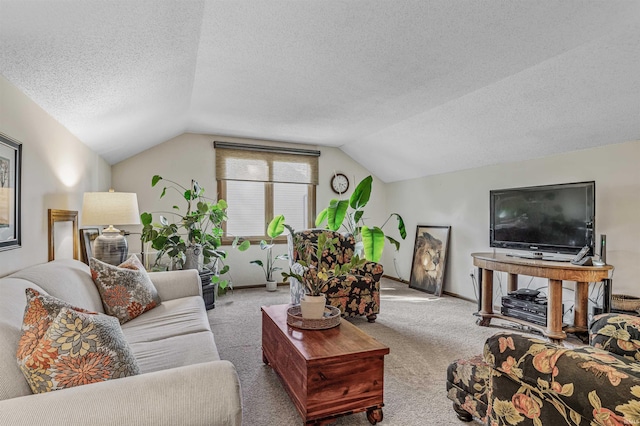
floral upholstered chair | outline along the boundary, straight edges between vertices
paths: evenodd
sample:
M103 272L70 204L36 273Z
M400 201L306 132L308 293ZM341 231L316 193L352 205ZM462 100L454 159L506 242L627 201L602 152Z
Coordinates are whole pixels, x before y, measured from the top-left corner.
M369 322L374 322L379 312L380 304L380 282L383 272L383 266L374 262L366 262L362 267L344 276L331 278L321 291L326 295L328 304L337 307L345 317L366 316ZM329 238L337 238L338 242L332 252L325 251L322 256L321 263L331 269L337 264L341 265L349 262L354 254L355 242L353 236L344 236L340 233L322 229L313 229L296 232L295 236L316 244L319 233L326 233ZM290 278L291 304L299 304L304 292L304 287L300 282ZM297 261L297 253L294 247L293 238L290 234L288 239L290 266L293 272L301 273L303 268ZM317 267L318 259L314 257L311 264Z
M498 333L487 340L482 358L459 360L450 365L447 375L448 397L454 401L454 408L461 420L469 421L476 416L489 426L516 425L586 425L640 425L640 317L621 314L604 314L595 317L590 328L590 346L571 348L515 333Z

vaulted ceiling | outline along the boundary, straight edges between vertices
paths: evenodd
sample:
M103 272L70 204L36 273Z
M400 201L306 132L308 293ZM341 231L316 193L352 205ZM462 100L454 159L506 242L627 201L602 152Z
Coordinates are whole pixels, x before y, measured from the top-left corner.
M533 1L491 0L181 0L0 0L0 73L111 164L186 132L233 136L339 147L384 181L394 181L640 139L640 1L538 0Z

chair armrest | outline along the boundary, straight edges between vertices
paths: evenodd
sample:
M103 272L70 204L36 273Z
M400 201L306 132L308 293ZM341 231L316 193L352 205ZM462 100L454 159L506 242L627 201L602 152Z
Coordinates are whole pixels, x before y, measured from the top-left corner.
M354 273L363 276L367 276L371 278L376 282L380 281L384 271L382 265L378 263L374 262L366 262L363 266L355 270Z
M229 361L214 361L197 364L56 391L0 401L0 425L33 425L36 418L49 425L142 425L156 426L193 425L240 426L242 418L241 392L236 370Z
M162 301L176 299L191 296L202 296L202 289L200 277L196 269L190 269L188 270L158 272L148 272L149 276L157 290Z
M515 333L502 332L487 338L484 349L484 360L490 367L507 375L514 379L536 387L540 379L550 383L553 379L553 369L558 357L569 349L539 339L528 337ZM548 363L548 368L540 368L540 362Z
M594 318L590 326L589 335L589 341L590 345L633 360L640 361L640 317L630 315L609 313L599 315Z

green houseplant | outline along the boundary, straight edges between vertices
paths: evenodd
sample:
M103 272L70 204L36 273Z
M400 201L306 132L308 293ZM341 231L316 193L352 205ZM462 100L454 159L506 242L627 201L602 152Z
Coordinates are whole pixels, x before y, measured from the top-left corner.
M154 175L151 184L154 188L161 180L170 184L163 188L159 198L163 198L169 189L178 192L186 202L186 209L182 209L176 205L172 206L174 211L159 212L159 223L153 223L153 214L148 212L141 213L141 222L143 226L141 237L142 243L151 243L152 248L157 251L154 266L158 266L160 261L164 255L168 256L177 269L199 268L200 263L216 272L212 278L212 283L218 283L220 289L224 291L231 282L227 280L220 280L219 276L228 273L230 266L223 264L227 254L221 247L221 238L223 234L222 223L227 220L227 204L225 200L212 200L204 196L205 191L196 181L192 179L190 189L176 182L166 179L159 175ZM236 240L233 244L241 250L248 248L249 242L245 241L239 247ZM173 217L173 221L169 220L166 215ZM218 262L223 266L218 269Z
M260 266L264 272L267 285L267 290L271 291L275 291L277 287L277 283L273 276L274 272L283 269L275 265L275 261L288 259L288 254L282 254L273 256L274 239L281 235L284 231L284 216L280 215L274 218L267 227L267 234L270 238L270 242L268 243L264 240L260 241L260 246L261 250L266 251L266 262L263 263L262 260L253 260L249 263Z
M382 226L367 227L364 222L364 208L370 199L373 180L372 176L368 176L359 183L348 200L340 199L332 199L328 207L322 210L318 215L315 222L316 226L320 226L326 223L326 227L336 232L342 227L353 235L357 243L362 242L364 257L370 261L379 262L382 255L385 242L385 238L399 250L400 242L384 233L382 229L393 216L397 218L399 235L402 239L406 239L406 228L402 217L397 213L391 213Z

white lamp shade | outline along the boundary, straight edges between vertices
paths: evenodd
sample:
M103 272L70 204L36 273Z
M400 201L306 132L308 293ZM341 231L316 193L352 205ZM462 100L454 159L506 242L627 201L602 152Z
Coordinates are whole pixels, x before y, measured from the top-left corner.
M95 226L106 225L135 225L140 224L140 218L136 193L110 192L89 192L84 193L82 210L82 222L83 226L91 225Z

